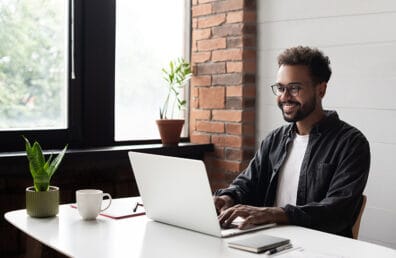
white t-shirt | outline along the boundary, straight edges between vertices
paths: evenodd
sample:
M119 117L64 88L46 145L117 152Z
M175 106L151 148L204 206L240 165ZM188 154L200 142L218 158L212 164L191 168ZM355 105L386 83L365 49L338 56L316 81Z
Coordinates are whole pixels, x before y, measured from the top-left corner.
M301 167L308 143L309 135L300 135L296 134L294 139L292 143L290 143L288 155L285 162L281 168L279 172L278 185L277 190L274 207L283 207L287 204L296 205L297 191L298 186Z

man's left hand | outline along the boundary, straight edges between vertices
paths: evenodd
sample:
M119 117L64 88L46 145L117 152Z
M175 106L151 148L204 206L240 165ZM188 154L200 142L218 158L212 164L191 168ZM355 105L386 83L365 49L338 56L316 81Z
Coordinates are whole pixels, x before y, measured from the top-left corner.
M220 224L225 227L228 227L237 217L241 217L245 219L243 223L238 226L241 229L246 229L255 225L266 224L271 223L284 224L288 224L288 218L283 209L278 207L258 207L238 204L225 210L218 216Z

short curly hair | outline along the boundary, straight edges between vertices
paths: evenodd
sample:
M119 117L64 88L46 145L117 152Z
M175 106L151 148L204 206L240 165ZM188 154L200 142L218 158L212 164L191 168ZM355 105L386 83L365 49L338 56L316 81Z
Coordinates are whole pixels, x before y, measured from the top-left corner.
M332 72L330 66L330 61L328 57L324 55L321 51L316 48L305 47L301 46L296 47L288 48L278 56L278 63L279 67L282 65L305 65L309 68L312 79L314 83L328 82L330 78Z

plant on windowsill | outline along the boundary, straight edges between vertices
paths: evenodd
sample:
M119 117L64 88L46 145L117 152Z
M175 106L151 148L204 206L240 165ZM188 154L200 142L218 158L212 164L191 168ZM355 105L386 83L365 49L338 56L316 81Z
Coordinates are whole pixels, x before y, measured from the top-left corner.
M58 215L59 205L59 187L51 186L50 183L51 178L58 168L65 154L67 148L67 144L62 151L61 151L54 159L52 153L46 162L40 145L36 140L32 146L28 139L23 136L25 143L27 156L29 163L29 169L32 176L34 186L26 187L26 209L28 214L32 217L50 217Z
M183 109L186 104L186 100L181 96L182 90L187 82L191 77L191 68L189 63L184 58L179 58L170 62L168 69L163 68L162 71L167 87L167 95L162 107L160 109L160 119L156 121L160 134L162 143L165 145L177 145L180 140L180 136L184 123L184 119L175 119L173 118L176 106L179 111Z

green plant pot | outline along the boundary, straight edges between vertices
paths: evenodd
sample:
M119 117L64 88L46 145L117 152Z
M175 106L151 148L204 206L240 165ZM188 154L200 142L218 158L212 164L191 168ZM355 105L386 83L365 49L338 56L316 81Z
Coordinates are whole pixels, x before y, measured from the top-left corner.
M44 218L45 217L52 217L57 215L59 210L59 188L55 186L50 186L48 191L36 192L33 186L26 188L26 209L28 214L32 217Z

